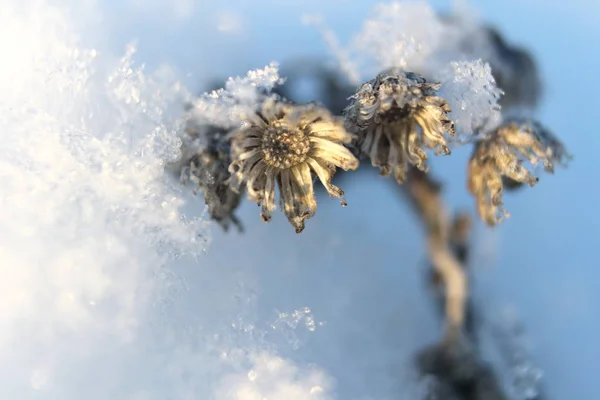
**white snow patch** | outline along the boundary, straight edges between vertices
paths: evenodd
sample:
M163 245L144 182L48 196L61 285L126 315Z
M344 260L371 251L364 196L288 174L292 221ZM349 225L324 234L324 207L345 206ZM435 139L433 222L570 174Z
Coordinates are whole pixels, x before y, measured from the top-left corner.
M469 135L475 132L488 132L501 122L501 115L499 101L503 92L498 88L492 75L490 66L480 59L472 62L466 61L452 62L435 77L443 84L439 94L447 100L452 110L450 115L459 134Z
M273 62L263 68L249 71L245 77L237 77L228 79L224 88L208 93L204 93L193 101L192 114L198 122L228 128L239 126L247 115L256 111L271 89L277 85L282 84L284 80L279 76L279 68L277 62Z

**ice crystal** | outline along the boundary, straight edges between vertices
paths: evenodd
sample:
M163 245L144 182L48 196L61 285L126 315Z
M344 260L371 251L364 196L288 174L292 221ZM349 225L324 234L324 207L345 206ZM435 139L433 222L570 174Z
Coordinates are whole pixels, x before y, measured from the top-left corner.
M365 21L361 30L354 39L353 48L363 57L369 55L376 63L376 69L381 70L393 67L398 67L409 71L423 72L428 60L437 50L445 44L445 29L436 12L426 1L404 1L402 2L380 3L374 6L371 16Z
M452 111L450 115L459 134L469 135L483 131L488 131L498 125L501 120L501 115L499 101L503 92L497 87L489 65L481 60L471 62L467 61L453 62L440 74L441 85L440 94L447 99Z
M199 122L213 125L224 128L231 128L238 127L244 119L256 112L264 100L268 97L268 93L277 85L284 81L279 75L278 64L273 62L262 69L251 70L243 77L228 78L224 88L203 94L193 101L191 113Z

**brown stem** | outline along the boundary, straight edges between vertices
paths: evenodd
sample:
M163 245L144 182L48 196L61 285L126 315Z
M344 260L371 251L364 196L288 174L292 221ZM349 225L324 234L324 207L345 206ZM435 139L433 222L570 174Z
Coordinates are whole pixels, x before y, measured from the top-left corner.
M468 280L465 269L458 257L452 249L452 244L458 244L451 231L453 227L450 222L446 209L440 195L440 185L429 176L416 168L412 168L408 173L406 185L402 185L403 190L410 200L424 226L427 238L429 256L437 276L442 282L446 299L445 303L446 325L446 340L456 340L462 331L465 321L465 307L468 294ZM461 238L468 236L468 225L464 225Z
M403 189L420 218L425 229L428 245L428 251L433 269L434 281L440 286L445 296L446 335L442 343L428 347L419 353L417 359L420 372L423 376L434 376L433 386L428 390L426 399L465 400L508 400L492 369L480 359L475 343L473 312L468 300L469 289L466 266L468 255L468 240L471 228L471 220L467 215L457 214L451 223L440 195L440 185L427 174L413 168L409 173ZM459 341L464 330L467 334L466 341Z

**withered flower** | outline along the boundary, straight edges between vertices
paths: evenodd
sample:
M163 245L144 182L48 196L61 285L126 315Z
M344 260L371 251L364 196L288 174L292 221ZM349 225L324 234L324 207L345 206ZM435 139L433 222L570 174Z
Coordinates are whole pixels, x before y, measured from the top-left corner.
M220 128L208 125L195 124L193 120L189 120L182 139L181 156L176 162L168 166L170 170L179 175L181 184L184 185L191 181L201 193L208 208L210 218L216 221L226 232L232 222L242 232L242 225L234 213L239 205L241 198L239 192L231 189L227 182L230 177L228 167L230 163L229 146L226 140L226 131Z
M542 163L546 172L553 173L555 164L564 166L571 157L561 143L547 130L542 127L539 123L522 119L515 119L504 123L485 138L476 144L468 166L468 189L475 197L477 202L479 215L488 225L493 226L503 220L503 216L508 217L508 212L503 209L503 178L509 178L514 181L534 186L539 180L523 163L528 162L533 166Z
M424 77L414 73L393 69L381 73L376 78L361 85L355 95L351 96L351 103L344 111L347 129L358 136L357 144L361 152L370 157L373 166L379 167L382 175L389 175L392 171L398 183L405 183L408 166L413 165L426 173L428 169L426 165L427 156L423 147L436 150L435 155L450 153L444 134L446 132L453 136L455 131L453 122L449 119L448 114L451 110L446 100L436 95L442 84L437 83L428 83Z
M318 177L330 196L338 198L344 207L343 191L330 183L337 167L347 170L358 168L358 161L343 145L351 141L351 135L344 129L342 121L323 108L312 103L300 105L282 102L274 98L269 98L262 105L259 111L247 118L244 125L239 130L232 132L232 162L228 169L232 175L231 183L234 188L245 183L249 199L262 206L261 216L265 222L270 221L275 205L275 183L279 188L281 207L298 234L304 229L305 220L313 216L317 207L313 187L313 172Z

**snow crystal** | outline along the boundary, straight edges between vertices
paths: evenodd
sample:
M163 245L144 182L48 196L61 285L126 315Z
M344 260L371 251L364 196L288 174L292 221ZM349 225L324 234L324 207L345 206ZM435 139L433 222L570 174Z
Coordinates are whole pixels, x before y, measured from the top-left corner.
M383 3L375 5L372 16L365 21L361 31L354 40L353 47L362 54L371 56L378 63L377 72L390 67L398 67L415 72L420 72L428 59L443 43L445 30L435 11L426 1L406 1L402 2Z
M500 107L498 103L502 92L496 85L489 64L478 60L471 62L466 61L452 62L435 77L443 84L439 94L448 101L452 110L450 117L454 121L456 129L459 134L467 135L480 132L484 133L497 126L501 121Z
M284 80L280 77L277 63L273 62L264 68L249 71L245 77L237 77L228 79L224 88L203 94L193 101L192 115L197 122L225 128L231 128L240 124L246 115L255 112L259 105L265 98L270 90L277 85L282 84Z

